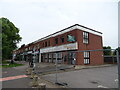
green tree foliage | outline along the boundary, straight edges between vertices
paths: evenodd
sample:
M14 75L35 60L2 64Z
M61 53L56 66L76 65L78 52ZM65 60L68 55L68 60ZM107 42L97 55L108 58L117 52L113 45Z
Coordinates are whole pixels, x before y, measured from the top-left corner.
M19 29L11 22L6 18L0 18L0 24L2 27L2 59L10 59L12 56L12 51L17 48L17 42L18 44L21 40L22 39L19 34Z
M111 50L107 50L109 51L104 51L104 55L111 55L112 51L111 53ZM109 46L104 46L103 49L111 49L111 47Z
M116 48L117 49L114 51L114 55L116 55L116 51L117 50L118 50L120 56L120 47Z

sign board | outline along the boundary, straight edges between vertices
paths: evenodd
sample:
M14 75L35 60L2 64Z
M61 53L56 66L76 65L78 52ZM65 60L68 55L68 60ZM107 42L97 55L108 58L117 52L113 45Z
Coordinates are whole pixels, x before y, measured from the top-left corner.
M68 35L67 38L68 36L68 41L71 42L75 42L75 36Z
M78 43L76 42L74 43L73 43L62 45L52 47L48 47L46 48L40 49L40 53L54 52L59 51L71 50L75 50L78 49Z

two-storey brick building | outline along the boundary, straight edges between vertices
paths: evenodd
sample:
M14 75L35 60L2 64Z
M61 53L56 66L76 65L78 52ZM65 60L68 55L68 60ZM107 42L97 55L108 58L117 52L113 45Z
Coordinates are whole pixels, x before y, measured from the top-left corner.
M86 50L90 50L103 49L102 40L102 33L89 28L78 24L76 24L74 25L69 27L54 33L47 36L31 43L22 47L17 50L14 51L14 55L15 57L19 57L20 60L24 60L28 61L34 59L38 62L43 62L54 63L57 57L58 63L60 63L73 64L73 60L76 60L76 64L85 65L87 64L92 65L103 64L103 53L102 51L90 52L89 51L83 52L75 52L77 51ZM57 52L57 56L56 54Z

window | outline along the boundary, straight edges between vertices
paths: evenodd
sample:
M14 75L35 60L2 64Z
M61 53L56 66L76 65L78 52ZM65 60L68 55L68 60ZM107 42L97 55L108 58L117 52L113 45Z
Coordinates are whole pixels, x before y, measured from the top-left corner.
M50 46L50 41L48 41L48 46Z
M91 52L88 51L84 52L84 64L90 64L90 53Z
M44 46L44 41L43 43L43 48Z
M45 47L47 47L47 42L45 42Z
M83 32L83 43L88 44L89 42L89 33L87 32Z
M55 38L55 44L58 44L58 38Z
M38 44L38 48L40 48L40 44Z
M25 51L28 51L28 48L26 48Z
M36 49L36 46L34 46L33 51L37 50Z
M64 43L64 37L61 37L61 42Z
M29 47L29 50L31 50L31 47Z

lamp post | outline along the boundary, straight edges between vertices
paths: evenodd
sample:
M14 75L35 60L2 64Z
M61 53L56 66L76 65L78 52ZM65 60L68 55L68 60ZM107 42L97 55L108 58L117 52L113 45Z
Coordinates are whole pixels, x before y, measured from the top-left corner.
M116 50L117 54L117 58L118 70L118 90L120 90L120 63L119 58L119 54L118 50Z
M35 67L35 47L33 50L33 70Z

